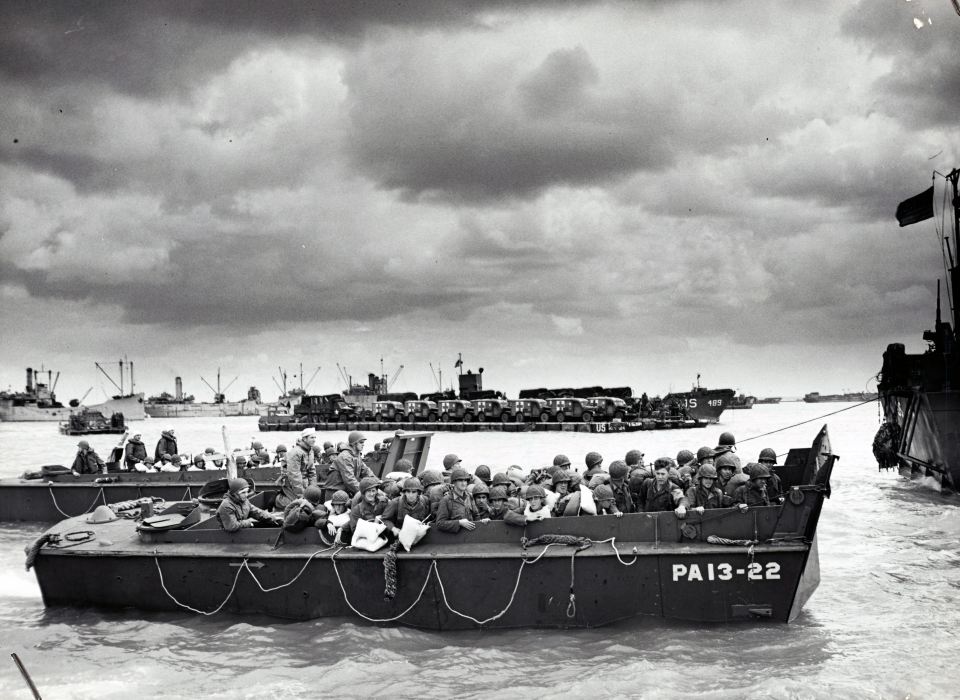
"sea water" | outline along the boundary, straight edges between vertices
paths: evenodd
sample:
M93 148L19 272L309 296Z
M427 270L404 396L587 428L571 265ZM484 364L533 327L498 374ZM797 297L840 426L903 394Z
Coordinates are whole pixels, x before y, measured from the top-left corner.
M497 471L510 465L545 466L560 452L580 466L587 451L601 452L607 465L633 448L644 450L647 460L715 443L727 429L736 435L742 461L753 461L764 446L785 454L792 447L808 447L822 424L828 423L834 452L840 456L832 477L833 497L825 503L818 533L822 579L818 589L793 624L751 621L722 625L639 618L596 629L432 632L347 618L292 622L265 617L44 607L34 575L24 571L24 548L49 526L37 523L0 525L0 698L32 698L9 653L17 653L45 699L218 698L535 698L937 698L960 697L960 637L960 502L891 473L879 473L870 448L878 423L876 404L866 404L755 440L749 438L846 408L851 404L784 403L725 413L720 424L701 429L598 435L578 433L436 433L428 461L437 466L445 453L456 452L470 469L483 462ZM221 426L226 425L233 448L260 438L271 451L281 442L291 448L295 433L258 433L256 418L149 420L135 423L151 453L162 429L174 426L182 453L223 447ZM71 464L78 439L59 435L54 423L0 423L0 480L46 464ZM92 436L89 441L105 458L117 436ZM320 433L319 439L343 440L345 433ZM387 435L370 433L367 446Z

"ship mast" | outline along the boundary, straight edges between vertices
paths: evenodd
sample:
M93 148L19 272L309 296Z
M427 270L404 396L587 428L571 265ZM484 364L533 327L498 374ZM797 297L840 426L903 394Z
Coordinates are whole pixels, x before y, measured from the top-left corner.
M960 194L958 194L958 180L960 180L960 169L954 168L945 178L952 190L951 202L953 210L954 251L960 256ZM960 284L960 259L955 265L951 255L950 283L952 288L950 292L951 306L954 313L954 328L956 325L958 284Z

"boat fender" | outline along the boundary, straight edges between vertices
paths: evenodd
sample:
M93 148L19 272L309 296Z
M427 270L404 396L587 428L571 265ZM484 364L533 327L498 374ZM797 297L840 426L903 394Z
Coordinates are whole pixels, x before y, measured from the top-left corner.
M545 495L546 505L545 507L552 511L553 508L560 499L560 494L549 490L545 490Z
M531 511L529 504L528 504L524 511L524 515L528 523L538 521L544 520L551 517L549 509L546 505L542 506L539 511Z
M26 570L29 572L34 565L37 554L42 547L47 544L57 544L61 538L59 534L55 533L45 533L38 538L33 544L25 548L26 560Z
M581 494L578 489L572 493L566 505L563 515L565 517L574 517L579 515L580 509Z
M560 545L577 546L579 550L587 549L593 545L593 541L588 538L570 535L550 534L544 534L532 539L521 538L521 544L526 550L529 546L540 545Z

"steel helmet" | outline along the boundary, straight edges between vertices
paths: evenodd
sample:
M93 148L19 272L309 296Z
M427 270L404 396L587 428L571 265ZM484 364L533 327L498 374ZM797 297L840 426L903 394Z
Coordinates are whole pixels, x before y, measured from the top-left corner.
M403 471L408 473L412 473L413 469L413 465L411 461L407 459L401 459L396 462L394 469L396 471Z
M359 492L363 493L371 489L379 487L379 480L374 477L364 477L359 484Z
M491 474L489 466L485 465L479 465L475 470L475 476L488 485L491 481Z
M263 449L263 443L257 440L252 441L251 449L258 450L259 450Z
M503 501L507 500L507 493L506 489L502 486L494 486L490 491L488 498L489 501L501 500Z
M501 485L507 486L512 485L512 481L510 479L504 472L499 472L493 476L492 481L492 485L495 487Z
M608 470L611 479L620 480L626 477L628 470L627 464L622 461L618 460L611 463Z
M78 448L87 449L91 448L90 447L90 443L86 440L82 440L77 444Z
M702 446L697 452L696 457L697 461L702 463L706 459L712 458L716 456L716 452L708 446Z
M334 447L334 444L330 441L324 441L323 446L324 450Z
M447 454L443 459L443 465L444 469L451 469L456 463L461 461L457 455L453 454Z
M336 448L335 448L338 453L343 451L347 449L348 445L346 442L339 442L336 446Z
M485 495L489 496L489 488L483 483L478 484L474 484L472 494L474 496L481 495Z
M724 453L717 458L715 462L715 466L717 470L724 468L729 468L736 471L737 465L737 460L731 453Z
M421 473L419 478L424 489L426 489L434 485L443 483L443 479L441 474L435 471L428 470Z
M535 497L544 498L546 497L546 492L543 487L538 484L528 486L526 493L526 497L528 500Z
M625 459L627 466L631 466L639 464L642 460L644 453L637 449L632 449L626 454Z
M602 463L603 457L599 453L595 452L590 452L586 455L585 462L588 469L589 469Z
M211 447L207 447L204 453L207 454L214 454L216 453L215 449ZM286 449L285 447L284 450Z
M712 465L708 465L701 466L697 474L697 479L701 479L708 478L717 479L717 472L716 468Z
M554 457L553 462L553 466L564 468L569 467L571 464L570 460L567 456L562 454L559 454Z
M282 444L281 444L279 445L278 445L275 451L279 454L281 453L285 453L288 451L286 446Z
M342 490L337 490L333 495L331 499L331 504L347 504L350 500L349 496L346 492Z
M196 455L193 460L194 465L195 464L203 464L205 461L203 456L201 455Z
M736 446L735 436L730 432L725 432L720 435L717 448L726 447L732 448Z
M415 477L411 477L403 480L402 491L412 491L423 492L424 488L419 479Z
M676 461L679 465L684 466L689 464L697 460L697 458L691 451L684 449L677 453Z
M607 484L601 484L594 488L594 496L597 501L614 500L614 495L612 490Z
M552 478L551 485L556 485L562 482L571 482L571 476L566 470L558 469Z
M304 491L304 499L313 504L320 504L322 496L320 488L314 485L310 485Z
M773 464L777 464L777 458L775 450L771 448L764 448L760 453L758 460L760 462L769 461L773 463Z
M749 475L751 479L766 478L770 478L770 470L764 465L756 463L747 464L747 469L749 469Z
M461 468L457 468L452 471L450 475L450 483L454 483L456 481L471 481L470 475L466 470Z
M400 485L395 481L386 481L382 488L387 498L391 499L395 497L400 493L401 489Z
M366 439L365 435L359 431L354 431L349 434L348 439L348 444L353 445L360 442L364 442Z
M228 489L230 494L237 495L245 489L250 488L248 483L245 479L239 478L228 480Z

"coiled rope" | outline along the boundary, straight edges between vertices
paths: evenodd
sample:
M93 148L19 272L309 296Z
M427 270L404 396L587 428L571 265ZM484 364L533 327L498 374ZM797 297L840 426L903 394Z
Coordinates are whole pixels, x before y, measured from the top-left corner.
M707 543L713 544L731 546L753 546L759 542L755 540L730 539L713 535L707 537Z
M33 544L24 549L26 556L26 571L29 572L34 565L37 555L41 548L48 543L55 544L60 541L60 535L55 533L45 533L38 538Z
M106 505L106 497L105 499L103 488L101 487L92 504L82 513L76 516L71 516L65 513L59 506L56 500L52 486L48 487L53 503L56 509L66 518L79 517L90 512L96 504L98 500L102 497L105 505Z
M395 598L397 590L397 559L396 552L399 544L399 540L395 540L385 555L383 566L384 564L385 587L384 599L388 601Z

